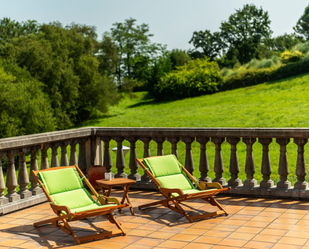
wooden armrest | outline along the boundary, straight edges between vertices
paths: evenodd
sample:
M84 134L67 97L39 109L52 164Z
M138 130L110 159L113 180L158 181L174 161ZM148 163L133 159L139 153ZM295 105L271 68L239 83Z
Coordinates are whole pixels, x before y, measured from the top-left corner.
M172 193L176 193L180 196L184 195L183 191L180 189L173 189L161 187L160 190L164 196L169 197L170 197Z
M223 188L221 184L216 182L209 183L201 181L198 182L198 187L202 190L206 190L206 189L214 187L214 188L221 189Z
M107 201L106 205L107 204L112 203L116 203L114 204L120 205L120 203L118 199L113 197L106 197Z
M60 215L62 212L63 210L66 214L70 214L71 213L70 209L66 206L62 206L52 203L50 203L52 209L56 215Z
M106 205L112 203L116 203L114 204L120 205L120 204L117 198L111 197L107 197L99 195L98 197L98 201L99 201L101 205Z

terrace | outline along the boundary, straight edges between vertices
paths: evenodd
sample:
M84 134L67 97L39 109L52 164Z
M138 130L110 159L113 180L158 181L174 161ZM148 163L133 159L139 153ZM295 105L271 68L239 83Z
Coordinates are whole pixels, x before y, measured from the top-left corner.
M309 129L238 129L218 128L214 129L176 128L110 128L91 127L10 138L0 140L0 159L8 158L6 181L0 163L0 215L0 247L27 248L58 248L71 246L89 248L189 248L200 245L204 248L226 248L230 247L263 248L309 248L308 236L309 232L307 222L309 218L307 201L309 197L308 185L306 181L305 146L308 140ZM128 177L137 181L136 188L129 191L136 215L131 217L129 210L117 215L128 235L86 243L76 246L73 240L64 233L51 226L36 228L32 226L33 222L46 218L53 214L45 197L27 168L27 157L29 157L29 168L35 170L77 163L84 172L92 165L99 164L105 166L108 171L116 169L118 177ZM135 159L137 154L147 158L150 154L150 144L156 142L156 155L163 155L163 145L170 144L171 153L176 155L181 154L185 159L184 165L189 172L198 172L202 180L219 182L224 186L231 186L232 190L217 198L231 215L189 223L184 218L168 209L156 208L139 211L136 206L161 197L153 190L153 186L137 166ZM87 220L77 221L72 224L73 229L78 230L80 234L87 234L88 230L103 228L108 230L110 223L99 218ZM253 155L253 144L258 141L262 146L261 172L256 173L255 159ZM297 147L295 167L291 173L287 158L289 143L295 143ZM192 213L198 210L210 211L214 208L201 201L193 201L186 208ZM239 167L237 146L240 141L245 144L245 168ZM270 143L279 143L278 161L271 164L269 150ZM223 165L226 153L222 156L222 142L230 144L229 165ZM129 163L125 164L122 147L125 140L130 143ZM192 145L195 141L199 144L199 158L193 158ZM117 155L113 157L110 146L112 140L117 143ZM206 146L211 139L215 151L206 150ZM19 154L19 169L17 174L14 157ZM213 165L209 163L208 156L212 152L214 156ZM291 175L296 177L294 187L289 180ZM116 190L112 195L120 197L122 191ZM272 179L275 174L279 175L279 180ZM180 143L184 143L185 147L180 151ZM138 141L142 141L144 146L136 145ZM245 179L241 180L239 176L245 173ZM198 160L198 167L193 164ZM256 181L259 176L262 180ZM57 158L60 152L61 158Z

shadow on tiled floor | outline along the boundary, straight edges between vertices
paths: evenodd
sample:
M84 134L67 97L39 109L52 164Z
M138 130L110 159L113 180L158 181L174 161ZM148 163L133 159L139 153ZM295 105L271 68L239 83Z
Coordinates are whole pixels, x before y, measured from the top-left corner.
M116 217L126 231L127 235L93 241L76 245L73 239L61 230L50 225L34 228L32 224L37 221L53 217L53 213L48 203L39 205L0 217L0 248L71 248L132 248L136 249L159 248L183 248L187 249L194 248L278 248L282 249L287 248L309 248L309 203L303 201L247 198L217 197L218 201L228 210L229 216L222 216L190 223L182 216L168 209L161 207L151 208L141 211L136 208L139 205L162 198L158 193L132 190L129 195L134 207L135 216L131 215L129 209L124 210L120 213L115 212ZM69 223L78 236L88 235L96 231L108 230L114 230L115 226L101 217L95 217ZM200 200L183 203L184 209L189 212L210 212L217 209ZM114 190L111 195L118 197L122 197L122 191Z

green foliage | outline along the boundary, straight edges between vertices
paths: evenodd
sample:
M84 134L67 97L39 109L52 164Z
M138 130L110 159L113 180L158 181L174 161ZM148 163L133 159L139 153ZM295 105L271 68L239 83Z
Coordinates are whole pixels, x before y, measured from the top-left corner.
M221 55L221 54L227 46L223 41L221 38L221 34L218 32L214 32L213 34L208 30L204 30L206 31L193 32L193 36L189 42L190 44L192 43L195 49L189 51L190 56L194 58L202 58L205 56L210 57L211 61Z
M197 96L203 94L216 92L218 89L218 85L220 81L219 68L217 63L209 61L209 57L204 59L198 59L189 61L189 63L182 66L177 67L177 70L171 72L165 75L157 86L157 90L159 94L156 97L157 100L171 100Z
M77 24L72 24L64 27L58 22L47 24L40 25L39 33L15 38L0 47L0 54L2 57L17 63L19 67L24 68L29 72L31 76L39 81L43 84L42 89L49 97L54 116L57 122L57 129L65 129L74 126L77 122L81 122L99 114L107 111L107 106L117 102L117 90L112 79L107 76L103 79L99 72L99 62L95 55L97 47L95 28Z
M297 36L294 34L287 34L285 33L284 35L278 36L272 39L271 40L269 46L270 49L274 51L280 52L284 52L286 50L291 50L295 45L299 44L304 41L303 40L302 38ZM304 53L302 50L298 49L295 50L298 50Z
M3 61L1 61L0 70L0 137L10 137L20 135L30 134L54 130L56 128L56 124L48 97L42 90L42 84L38 81L30 77L28 72L14 64L8 65ZM18 77L4 71L19 71ZM22 75L26 75L26 77L19 77Z
M189 55L188 55L186 51L178 49L173 49L169 54L170 60L172 64L172 70L175 70L177 67L182 66L188 63L191 59Z
M142 77L141 71L148 70L152 56L159 52L162 48L160 44L151 43L150 39L153 35L149 33L149 28L147 24L135 25L136 20L132 18L126 19L124 23L114 23L110 33L105 33L105 36L109 36L113 44L117 45L117 64L115 70L115 76L117 77L118 85L121 86L123 78L126 78L141 81L147 81L147 73L146 78ZM138 63L142 60L145 62L143 63Z
M221 23L221 36L224 42L229 43L229 49L233 49L237 50L237 54L236 54L238 61L242 64L249 62L252 58L256 58L258 51L258 47L261 42L265 39L269 38L272 32L270 29L270 23L269 16L267 10L266 12L261 8L259 9L254 5L245 4L243 8L236 10L236 13L231 15L228 20Z
M300 60L303 56L302 52L301 52L297 50L293 51L295 52L286 51L280 54L280 58L281 62L285 64L293 62L296 62Z
M309 51L309 41L307 42L299 43L294 46L291 50L291 52L293 52L297 50L304 54L307 54Z
M226 90L250 86L266 82L278 80L290 77L309 72L309 55L303 56L303 58L296 62L281 65L279 64L270 68L256 69L251 68L251 69L239 71L237 74L224 74L226 75L223 80L223 84L221 90Z
M35 20L29 20L20 23L14 20L10 20L10 18L4 18L0 20L0 41L5 42L6 42L15 37L25 36L33 33L37 33L39 28L39 26Z
M293 27L294 31L302 36L307 40L309 39L309 4L305 9L303 15L301 16L297 22L296 26Z

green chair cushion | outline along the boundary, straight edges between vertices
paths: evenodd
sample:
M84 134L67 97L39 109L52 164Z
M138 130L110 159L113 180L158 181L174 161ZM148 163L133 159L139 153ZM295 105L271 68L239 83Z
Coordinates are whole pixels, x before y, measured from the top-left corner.
M43 171L38 173L40 179L43 183L46 189L50 195L57 194L55 193L60 193L77 189L83 188L83 185L78 173L76 169L74 168L66 168L64 169L55 170Z
M145 165L150 171L153 175L154 177L158 177L172 175L182 173L181 171L181 167L178 162L178 161L174 155L167 155L165 156L155 157L149 158L145 158L143 161Z
M164 156L148 158L144 158L143 162L153 175L161 184L164 188L178 188L182 190L194 189L191 181L189 180L184 172L182 172L182 168L180 164L174 155L168 155Z
M188 180L182 173L168 176L157 177L156 179L161 183L163 187L168 188L177 188L182 190L186 190L194 188L193 187Z
M80 188L82 189L79 189L68 191L62 193L58 193L51 195L52 198L55 204L60 205L68 206L70 209L74 209L91 205L95 203L95 202L88 192L85 188Z

